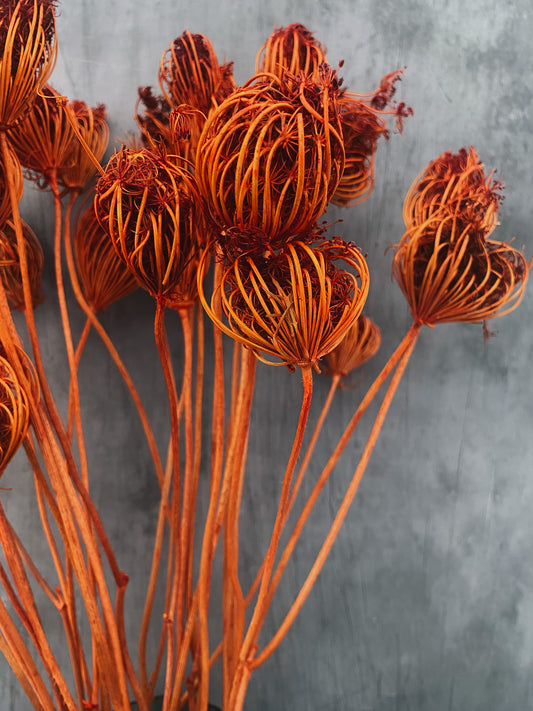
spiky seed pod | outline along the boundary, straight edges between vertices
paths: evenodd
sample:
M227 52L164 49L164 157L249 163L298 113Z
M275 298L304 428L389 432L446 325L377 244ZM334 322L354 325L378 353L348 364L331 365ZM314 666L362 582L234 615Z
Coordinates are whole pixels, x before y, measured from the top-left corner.
M49 187L49 182L52 172L60 170L71 162L71 156L73 148L73 139L77 140L67 117L62 95L49 85L46 85L36 99L31 109L25 119L17 124L10 132L10 140L22 166L26 169L28 179L33 180L43 189Z
M160 61L159 82L164 97L171 108L177 108L184 103L198 109L207 116L213 105L221 101L233 91L235 86L232 74L232 63L219 65L214 49L208 38L201 34L196 34L186 31L175 39L168 50L164 53Z
M15 196L18 202L22 198L23 190L23 175L20 163L15 153L10 145L8 145L8 151L10 159L7 166L0 159L0 229L2 229L11 216L12 212L11 199L8 183L8 175L10 174L15 186Z
M4 0L0 5L0 130L6 130L24 117L51 74L56 60L57 48L55 40L55 0Z
M205 267L204 260L199 266L199 289L202 302L212 320L226 333L255 352L258 358L271 363L265 356L273 356L293 370L296 366L311 365L318 370L318 361L338 345L347 330L360 314L368 293L369 277L366 261L356 246L337 239L323 242L314 248L303 242L291 242L279 253L241 255L225 269L220 284L216 286L210 304L206 299L201 286ZM219 296L227 322L216 317L214 305ZM347 269L338 268L336 262L341 262Z
M517 306L523 295L528 273L528 264L521 252L506 244L486 239L496 225L501 185L491 183L491 177L487 178L472 148L469 153L462 151L456 155L445 153L430 165L409 191L404 212L407 229L396 249L393 265L393 274L407 299L415 321L433 326L440 322L455 321L478 322L510 312Z
M30 410L27 396L7 358L0 354L0 476L4 470L26 435L29 423L29 414Z
M9 303L12 308L24 310L25 306L19 254L14 226L12 222L8 221L0 233L0 274ZM32 303L34 307L43 302L44 298L41 289L41 281L44 258L42 247L34 232L26 223L22 222L23 235L32 299Z
M78 136L74 135L72 141L72 149L69 160L58 173L59 183L72 192L81 192L93 177L96 171L95 160L98 164L102 159L109 143L109 128L107 121L105 106L101 104L91 108L83 101L74 100L67 105L66 109L71 117L71 121L76 127L86 146L83 145Z
M325 366L324 370L329 376L337 375L344 377L353 370L360 366L375 355L379 349L381 342L381 332L377 325L370 320L367 316L361 315L346 332L342 340L324 359Z
M112 157L97 184L95 203L95 210L100 223L110 236L117 253L137 279L138 283L155 297L174 300L176 292L189 291L180 281L189 277L187 268L199 249L199 235L202 229L200 200L194 180L190 173L169 162L165 158L146 149L122 149Z
M485 233L474 226L465 225L460 218L440 213L421 225L407 231L398 245L393 264L393 275L407 299L414 318L418 322L432 326L438 323L451 321L480 322L509 312L517 306L523 295L528 273L528 265L522 253L508 245L485 239Z
M463 148L456 154L449 151L442 154L428 165L426 169L415 179L408 192L404 202L403 215L406 228L421 225L442 210L461 218L463 222L475 225L475 229L488 235L494 228L497 223L499 207L503 198L501 192L504 184L494 179L494 170L486 177L483 165L474 148Z
M101 226L96 216L93 200L87 207L77 215L74 224L74 250L79 278L87 301L95 312L105 310L110 304L134 291L138 286L136 279L118 256L108 234Z
M344 151L337 106L338 86L334 72L325 66L318 83L305 76L294 77L286 76L284 80L256 78L227 98L209 117L199 142L196 165L198 183L212 219L221 231L231 227L263 233L263 247L279 248L293 235L309 231L324 211L337 186L344 168Z
M314 37L312 33L303 25L295 23L283 28L279 28L272 33L259 51L256 58L256 73L264 72L273 74L281 78L287 70L294 75L303 73L315 79L319 79L319 69L321 64L326 61L326 50Z

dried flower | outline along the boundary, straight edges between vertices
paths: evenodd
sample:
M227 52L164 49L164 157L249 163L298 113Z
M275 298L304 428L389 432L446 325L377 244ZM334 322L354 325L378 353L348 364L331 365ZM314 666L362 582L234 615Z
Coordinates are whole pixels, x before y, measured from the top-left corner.
M141 136L143 145L151 150L157 150L162 144L166 147L169 153L173 153L173 139L170 127L170 116L171 108L164 96L154 95L152 86L138 87L138 100L135 109L135 119L141 131ZM140 112L140 107L144 109Z
M62 96L51 85L46 85L36 99L31 109L25 119L17 124L10 132L10 139L14 149L22 165L27 171L27 177L37 183L39 187L44 188L48 187L52 173L59 171L72 160L73 140L77 140L68 121Z
M480 322L509 312L517 306L523 294L528 274L528 265L522 253L509 245L486 239L496 225L501 184L493 184L491 176L486 177L473 149L468 154L464 149L458 154L445 153L430 165L409 191L404 210L407 230L397 248L393 264L393 273L408 301L415 321L431 325L447 321Z
M370 194L374 185L374 159L379 137L389 138L389 131L384 117L393 114L396 118L396 130L401 133L403 126L403 119L412 114L412 110L402 102L396 104L393 100L396 82L401 80L402 71L396 71L388 74L382 79L376 92L366 95L343 92L339 99L339 108L346 156L344 172L331 202L342 207L362 203Z
M8 221L0 233L0 274L8 300L12 308L24 310L25 306L19 254L14 226L12 222ZM35 234L27 224L22 222L23 239L24 243L32 301L34 307L41 303L44 299L41 289L41 280L44 258L42 247Z
M161 58L159 74L159 85L170 108L178 108L183 103L199 109L206 117L214 104L218 103L231 93L235 87L232 75L232 63L220 65L210 41L203 35L186 31L176 39Z
M259 51L256 60L256 73L270 73L282 78L286 70L294 75L302 73L315 79L319 79L320 65L326 61L326 50L314 37L312 33L303 25L295 23L283 28L278 29L273 32Z
M309 231L323 212L336 188L344 167L344 150L337 108L338 87L334 72L325 67L320 82L315 82L307 77L287 77L283 80L256 78L232 94L210 115L199 143L196 166L197 179L211 217L221 231L233 226L243 231L253 230L264 235L263 246L278 249L293 235Z
M74 249L79 277L87 301L95 312L103 311L113 302L127 295L136 289L138 285L134 277L119 258L107 233L102 227L97 219L92 200L84 211L76 216L74 227Z
M5 355L0 355L0 474L3 472L25 436L29 425L29 403L26 393Z
M11 127L25 116L40 91L44 86L53 69L56 60L57 46L55 40L55 0L3 0L0 6L0 131Z
M221 282L216 288L209 306L201 290L200 295L205 308L213 321L228 334L255 352L258 358L264 360L263 354L274 356L291 369L298 365L311 365L318 370L317 362L338 345L346 331L360 314L367 296L369 279L368 269L363 256L355 245L337 239L323 242L313 248L307 243L297 241L289 243L279 254L272 252L262 255L241 255L225 269ZM215 316L214 301L220 296L228 325ZM201 285L205 265L203 261L198 272ZM337 268L336 261L343 262L351 271Z
M430 163L426 169L416 178L408 192L404 204L403 216L407 227L413 227L423 223L442 210L455 215L464 222L475 225L476 229L488 235L494 228L497 223L497 213L503 198L501 192L504 184L494 180L494 170L487 176L474 148L470 147L468 151L463 147L457 154L446 152Z
M188 266L199 250L199 235L201 231L200 198L193 178L188 172L169 162L165 158L146 149L122 149L111 158L96 187L95 209L99 222L110 236L118 255L132 272L139 283L155 297L175 300L176 293L187 293L196 289L195 280L191 286L183 285L182 280L189 278Z
M69 163L60 171L59 178L60 183L71 192L81 192L95 174L96 166L103 157L109 141L109 129L106 119L105 105L101 104L91 109L84 101L75 100L69 103L67 109L71 118L71 124L76 128Z
M325 358L325 372L329 375L338 375L343 377L364 363L376 354L381 344L381 334L379 328L366 315L361 315L346 332L342 340Z

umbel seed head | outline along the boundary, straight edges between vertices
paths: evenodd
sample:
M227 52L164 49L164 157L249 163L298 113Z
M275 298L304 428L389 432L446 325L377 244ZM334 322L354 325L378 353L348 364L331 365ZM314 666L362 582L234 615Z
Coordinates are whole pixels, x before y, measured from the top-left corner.
M324 65L320 80L316 81L303 75L295 77L285 75L284 79L257 77L227 98L209 117L199 142L196 163L196 173L200 189L211 218L220 231L233 227L263 235L264 248L280 249L292 236L311 230L324 211L337 186L344 167L344 148L337 107L338 87L335 73Z
M134 275L139 284L157 298L171 299L174 291L187 292L181 281L189 274L188 267L192 258L199 251L200 201L194 179L190 173L171 163L162 156L145 149L122 149L111 158L96 187L95 210L98 220L111 239L118 255Z
M57 49L55 38L55 0L4 0L0 5L0 129L4 130L12 126L26 115L35 99L48 80L55 64Z
M492 173L487 178L473 148L468 152L464 149L457 154L445 153L430 164L409 190L404 207L406 231L396 249L393 265L393 273L408 301L413 316L417 322L432 326L437 323L451 321L479 322L507 313L515 308L522 298L528 274L528 265L522 253L509 245L488 239L497 221L497 212L501 197L501 184L492 182Z

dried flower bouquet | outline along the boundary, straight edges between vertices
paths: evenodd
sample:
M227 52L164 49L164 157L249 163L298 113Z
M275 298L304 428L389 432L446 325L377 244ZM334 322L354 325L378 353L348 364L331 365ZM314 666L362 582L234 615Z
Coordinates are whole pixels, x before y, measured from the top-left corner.
M491 239L503 187L487 174L473 148L442 154L421 173L405 198L405 232L395 249L392 271L412 311L413 324L372 384L303 502L302 483L336 390L344 376L378 351L380 331L362 312L369 288L369 269L357 245L328 234L322 217L329 203L346 206L363 201L373 189L375 146L390 133L386 121L393 116L399 131L412 110L392 99L401 71L387 75L372 95L347 92L319 42L302 24L276 30L257 54L256 74L242 87L235 87L231 64L220 64L207 37L185 31L162 56L159 73L160 96L143 86L135 109L140 137L113 154L106 167L100 166L109 141L105 109L68 100L48 83L56 57L54 0L8 0L0 10L0 267L0 470L4 470L20 444L27 451L43 530L56 570L56 580L45 580L0 506L1 580L5 595L0 602L0 647L35 709L100 710L137 708L146 711L162 689L162 709L208 710L212 666L221 663L224 711L242 710L251 674L276 650L308 596L346 516L422 326L448 321L483 322L516 308L524 292L529 266L520 250ZM136 659L125 631L124 606L129 576L120 567L93 500L82 422L78 370L90 329L97 330L127 385L148 441L160 503ZM287 464L280 463L281 485L272 533L250 589L244 589L239 575L239 521L257 360L300 370L303 385L302 403ZM97 314L139 286L155 297L154 335L168 394L171 436L165 461L135 385ZM55 212L54 269L70 374L69 413L63 422L48 382L35 322L35 307L40 303L43 254L37 237L19 216L24 175L52 193ZM330 529L291 606L271 640L260 637L279 584L321 492L361 418L389 380L360 459ZM31 585L36 583L56 607L70 655L71 669L61 669L52 651ZM304 449L314 378L322 370L332 377L330 392ZM174 371L164 317L169 308L178 312L183 327L183 372ZM76 300L87 318L79 343L72 337L65 286L65 266ZM203 431L204 370L213 363L214 385L209 437ZM232 382L224 382L223 334L235 340ZM210 478L206 519L197 520L199 477ZM10 309L22 310L31 347L25 352ZM214 355L205 358L204 312L214 324ZM222 610L209 605L213 585L222 589ZM164 589L164 614L155 614L154 601L159 587ZM209 622L214 615L222 620L222 639L216 640ZM148 638L157 635L157 657L147 658ZM296 503L295 526L283 536ZM218 549L222 557L220 576L213 564ZM79 631L82 616L88 625L88 638Z

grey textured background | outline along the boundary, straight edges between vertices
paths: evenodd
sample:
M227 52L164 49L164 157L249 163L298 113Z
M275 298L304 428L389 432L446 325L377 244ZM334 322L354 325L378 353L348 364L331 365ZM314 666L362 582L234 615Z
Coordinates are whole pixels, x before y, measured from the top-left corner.
M250 711L514 711L533 709L533 592L531 511L533 507L532 301L530 288L519 310L492 325L499 333L484 346L481 326L449 325L423 331L353 508L321 576L298 621L278 651L253 677L245 707ZM406 66L399 94L415 111L402 136L394 136L378 150L376 189L365 205L328 215L345 219L337 230L366 250L373 281L367 310L384 334L381 352L337 398L312 473L317 471L370 381L410 325L408 310L398 287L390 281L391 253L384 250L402 236L402 198L417 173L440 152L474 144L488 168L496 167L507 188L496 239L515 239L529 257L533 252L531 232L533 89L533 12L530 0L503 3L492 0L436 2L429 0L300 0L298 4L275 0L255 4L237 0L206 2L68 0L59 7L60 57L52 84L70 97L108 105L113 137L132 129L137 85L156 84L159 57L183 29L208 35L220 58L234 59L237 82L244 82L253 71L256 52L274 27L303 21L326 46L332 65L344 58L344 81L353 91L371 91L384 73ZM129 398L97 337L91 337L82 363L81 382L94 495L122 564L132 579L128 600L132 640L135 634L157 511L156 488L137 419L129 414ZM278 472L290 444L301 397L301 376L260 364L243 509L243 577L247 576L269 531L278 490ZM137 293L110 308L102 318L134 376L164 444L166 440L166 400L151 339L153 305L147 295ZM38 310L38 323L50 380L63 405L67 387L64 351L53 291L51 217L48 198L29 186L24 197L24 216L45 243L47 302ZM361 450L364 427L350 444L276 598L270 620L279 623L321 542ZM13 489L1 494L10 516L45 569L48 564L31 493L31 478L22 455L17 455L1 483ZM25 711L28 707L4 661L0 661L0 708ZM180 349L178 320L168 319L178 366ZM316 379L315 413L325 397L329 382ZM45 611L53 639L61 639L52 609ZM84 323L73 305L71 310L77 333ZM216 680L211 700L219 700Z

